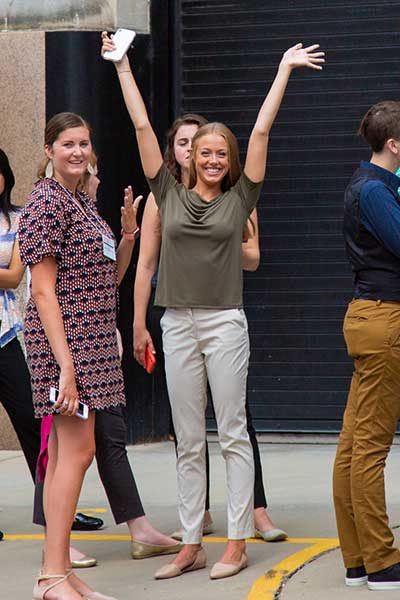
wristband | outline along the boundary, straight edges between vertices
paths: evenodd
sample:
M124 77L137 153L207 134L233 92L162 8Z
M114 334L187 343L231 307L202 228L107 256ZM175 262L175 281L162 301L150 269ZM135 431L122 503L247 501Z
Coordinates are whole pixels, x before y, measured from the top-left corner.
M130 241L138 239L138 238L140 234L140 228L137 226L133 232L127 232L123 229L121 229L121 233L122 237Z

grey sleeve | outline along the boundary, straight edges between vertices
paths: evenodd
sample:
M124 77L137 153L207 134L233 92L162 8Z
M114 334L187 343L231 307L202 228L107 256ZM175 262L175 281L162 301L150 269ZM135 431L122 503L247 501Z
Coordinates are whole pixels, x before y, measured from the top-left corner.
M262 189L263 181L256 183L251 181L243 171L242 171L241 175L237 182L233 188L238 194L241 199L244 208L247 214L250 214L256 206Z
M154 178L147 178L148 183L151 190L154 195L157 206L160 208L163 203L165 199L166 194L170 188L171 189L177 185L177 181L166 166L167 165L163 164Z

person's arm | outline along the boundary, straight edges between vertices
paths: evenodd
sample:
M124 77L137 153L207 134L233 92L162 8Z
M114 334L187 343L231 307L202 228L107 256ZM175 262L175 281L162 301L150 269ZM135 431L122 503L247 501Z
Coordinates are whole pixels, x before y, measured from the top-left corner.
M145 105L130 68L130 63L126 54L120 62L114 63L117 71L126 107L128 111L135 129L143 170L146 177L153 179L158 172L163 162L161 151L156 136L149 120ZM102 32L102 54L107 51L111 51L115 49L114 43L109 37L107 32Z
M56 360L60 368L59 392L58 399L54 407L62 414L69 416L74 415L78 408L78 395L75 378L75 371L72 357L68 346L61 312L55 289L57 274L57 260L51 256L45 256L40 262L31 266L31 289L32 297L35 303L47 338ZM63 405L64 400L69 402L67 410Z
M256 271L259 265L260 259L259 236L257 212L255 208L252 212L248 221L248 227L250 234L246 242L242 243L242 269L249 271Z
M256 122L250 136L245 164L244 171L248 178L253 182L259 182L264 179L266 163L269 133L277 114L283 98L289 78L293 69L299 67L306 67L320 71L323 67L319 64L324 62L324 52L315 52L319 47L318 43L303 49L301 44L297 44L285 52L279 66L277 74L265 100L258 114Z
M123 231L129 234L133 233L137 227L137 221L136 217L139 204L143 196L138 196L133 202L133 194L131 186L129 186L125 188L124 199L124 206L121 207L121 227ZM129 239L123 236L121 239L117 249L117 285L119 286L123 279L130 263L132 256L133 249L135 244L135 239Z
M18 239L15 239L11 259L8 268L4 269L0 269L0 289L13 289L17 288L22 279L26 267L22 264L19 251L19 246Z
M134 340L134 358L143 366L145 366L145 351L148 344L151 352L155 353L155 349L149 332L146 325L146 318L149 300L151 293L151 281L153 276L157 269L161 240L161 226L159 212L153 194L150 193L147 200L142 220L141 235L141 243L134 288L134 322L133 326Z
M400 258L400 206L394 196L382 182L378 181L370 181L363 186L360 196L360 219L363 226L391 252Z

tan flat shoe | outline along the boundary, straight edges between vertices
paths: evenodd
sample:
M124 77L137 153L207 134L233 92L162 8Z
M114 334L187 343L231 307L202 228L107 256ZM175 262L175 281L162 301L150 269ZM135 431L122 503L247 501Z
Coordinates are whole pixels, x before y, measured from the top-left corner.
M93 557L88 556L84 556L82 559L72 560L71 561L71 567L74 568L88 568L93 567L97 565L97 559Z
M180 542L172 545L167 545L149 544L133 540L131 544L131 555L133 559L141 559L148 558L156 556L167 555L177 553L181 550L183 546Z
M273 530L262 531L258 529L255 529L255 538L259 538L263 539L268 542L272 542L283 541L288 538L288 534L284 531L277 528L271 529Z
M46 593L58 585L64 582L70 576L71 572L67 572L66 574L40 574L37 579L35 583L32 596L33 600L44 600ZM39 585L39 582L45 580L52 580L54 579L58 580L48 585L42 586Z
M203 526L203 536L209 535L214 533L215 532L215 528L213 522ZM182 541L183 537L183 530L181 529L173 532L170 536L170 537L179 541Z
M155 579L164 579L176 577L188 572L204 568L206 567L207 558L205 552L202 547L198 552L194 561L189 565L183 569L179 568L176 564L172 563L166 565L157 570L154 576Z
M97 565L97 560L96 558L84 555L84 557L80 559L74 560L70 560L71 564L71 568L87 568L92 567ZM44 562L44 551L42 551L42 565Z
M240 563L238 565L234 564L227 564L219 562L215 563L211 570L210 575L210 579L219 579L229 577L235 575L248 566L248 556L244 552L241 557Z
M94 591L89 593L84 596L84 600L117 600L116 598L106 595L103 594L99 592Z

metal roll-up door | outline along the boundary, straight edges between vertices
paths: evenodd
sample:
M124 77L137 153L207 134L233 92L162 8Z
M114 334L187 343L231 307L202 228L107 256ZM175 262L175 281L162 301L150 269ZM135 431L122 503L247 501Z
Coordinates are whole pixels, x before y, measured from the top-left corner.
M271 136L266 181L259 207L261 264L257 272L245 275L245 306L251 334L251 360L249 380L249 398L256 427L260 431L334 431L339 430L351 374L351 364L346 355L341 329L346 305L352 294L352 276L344 254L341 226L344 187L360 159L370 156L355 134L359 121L369 106L380 100L399 98L398 65L400 1L359 1L275 0L264 2L257 0L183 0L176 3L173 21L174 59L174 115L189 111L202 113L210 120L222 120L238 135L243 160L248 137L258 109L273 78L282 52L301 40L306 46L317 41L327 53L327 65L322 73L304 69L294 72Z

